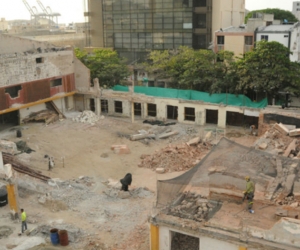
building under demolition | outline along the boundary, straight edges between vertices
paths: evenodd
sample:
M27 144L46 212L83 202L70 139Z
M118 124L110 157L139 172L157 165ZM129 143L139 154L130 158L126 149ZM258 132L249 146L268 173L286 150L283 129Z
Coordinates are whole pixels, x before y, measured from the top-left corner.
M76 87L80 88L89 88L90 82L89 71L75 56L71 47L57 47L45 42L41 42L20 38L2 34L0 38L0 122L5 124L7 123L16 125L21 123L23 119L33 112L45 109L48 104L62 112L74 108L73 96L76 91Z
M299 161L289 158L274 155L243 146L224 138L219 143L198 165L182 175L173 179L157 182L157 204L149 219L151 224L151 249L169 250L184 249L194 250L203 249L207 250L212 249L232 250L277 249L300 249L300 223L299 219L300 211L298 204L300 198ZM255 184L254 214L249 213L246 207L246 202L242 204L242 192L245 188L244 176L250 175Z

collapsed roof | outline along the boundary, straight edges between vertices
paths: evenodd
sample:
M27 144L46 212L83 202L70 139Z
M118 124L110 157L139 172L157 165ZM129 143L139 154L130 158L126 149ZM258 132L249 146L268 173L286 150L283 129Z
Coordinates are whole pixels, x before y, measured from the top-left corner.
M222 229L224 234L235 231L237 239L246 230L250 237L258 238L268 241L291 246L300 246L300 222L298 218L300 214L300 209L289 205L300 200L299 160L274 155L240 145L224 137L199 164L182 175L170 180L159 180L157 187L157 208L161 212L152 217L155 223L162 223L171 226L177 226L184 231L196 229L197 232L208 230L208 227ZM242 192L245 188L246 183L244 179L245 176L250 176L256 186L254 207L255 215L246 212L246 202L242 205ZM200 227L204 229L199 231Z

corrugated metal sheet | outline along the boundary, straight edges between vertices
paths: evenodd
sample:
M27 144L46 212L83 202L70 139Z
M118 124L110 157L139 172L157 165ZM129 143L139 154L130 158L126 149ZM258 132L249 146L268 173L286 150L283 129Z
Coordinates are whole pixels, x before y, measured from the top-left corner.
M63 76L63 83L65 92L71 92L75 90L75 78L74 74L70 74L70 75Z
M9 108L9 106L6 100L5 89L6 88L0 88L0 110L3 110Z
M22 88L19 92L19 96L15 98L11 98L9 94L5 94L5 87L0 88L0 111L10 108L14 104L25 104L34 102L51 97L58 93L62 93L64 92L69 93L75 91L75 78L74 74L69 74L71 75L62 76L62 86L55 87L51 88L50 81L55 79L59 79L59 77L52 78L29 82L21 84Z
M50 97L50 84L49 80L44 80L40 81L30 82L22 85L24 96L23 103L35 102L36 101L46 98Z

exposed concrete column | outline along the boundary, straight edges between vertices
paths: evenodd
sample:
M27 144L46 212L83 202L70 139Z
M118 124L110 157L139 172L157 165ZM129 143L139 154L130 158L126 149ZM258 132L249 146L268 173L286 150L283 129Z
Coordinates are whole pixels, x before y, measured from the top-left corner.
M218 110L218 127L222 128L226 128L226 107L222 107L220 106Z
M111 115L115 113L115 109L114 100L112 99L108 99L108 114Z
M184 122L185 118L184 115L185 117L185 111L184 106L179 105L177 106L178 108L178 114L177 121L180 122Z
M146 103L142 103L142 118L145 119L148 115L148 104Z
M96 115L100 116L101 114L101 105L100 98L96 98L94 99L95 101L95 111Z

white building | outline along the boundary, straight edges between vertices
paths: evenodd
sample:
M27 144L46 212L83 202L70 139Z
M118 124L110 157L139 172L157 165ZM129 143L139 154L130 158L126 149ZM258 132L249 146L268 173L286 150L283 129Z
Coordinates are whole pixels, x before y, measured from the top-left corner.
M292 12L299 21L300 18L300 1L294 1L293 4Z

